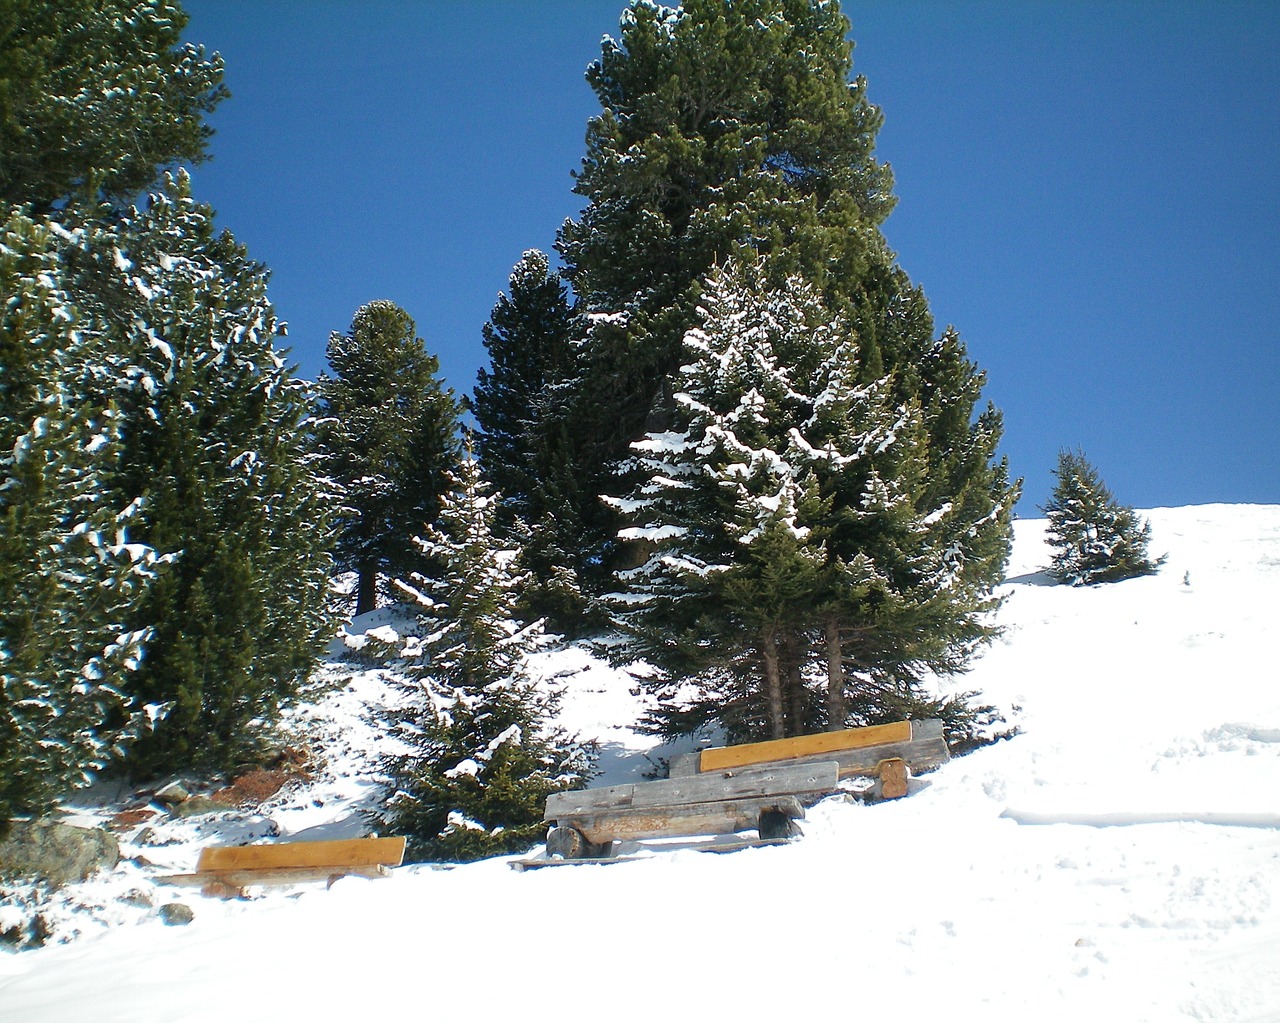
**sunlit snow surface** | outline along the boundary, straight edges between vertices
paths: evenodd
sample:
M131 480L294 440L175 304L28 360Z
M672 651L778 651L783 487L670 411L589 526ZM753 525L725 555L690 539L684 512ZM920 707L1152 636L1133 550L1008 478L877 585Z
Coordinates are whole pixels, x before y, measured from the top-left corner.
M73 942L0 958L0 1019L7 1023L323 1020L388 1016L435 1021L571 1017L620 1021L841 1018L1117 1021L1280 1020L1280 541L1280 506L1206 506L1152 511L1152 553L1170 555L1159 575L1090 589L1049 585L1042 521L1020 521L1002 618L1008 632L960 683L1002 708L1022 733L912 782L910 798L870 807L835 797L809 811L804 838L790 845L708 857L687 847L623 847L635 861L516 873L502 859L446 870L407 866L386 881L343 880L330 889L267 890L246 902L218 902L180 888L165 895L193 906L196 920L186 927L165 927L150 909L92 929ZM377 794L373 752L381 740L362 707L387 692L374 671L330 668L353 679L305 715L330 740L330 776L263 809L259 819L168 823L146 857L191 870L199 843L269 834L342 834ZM602 742L602 783L641 778L665 754L630 728L642 706L629 676L573 648L540 655L540 674L566 686L565 724ZM86 892L145 882L146 871L131 865L132 876L83 885Z

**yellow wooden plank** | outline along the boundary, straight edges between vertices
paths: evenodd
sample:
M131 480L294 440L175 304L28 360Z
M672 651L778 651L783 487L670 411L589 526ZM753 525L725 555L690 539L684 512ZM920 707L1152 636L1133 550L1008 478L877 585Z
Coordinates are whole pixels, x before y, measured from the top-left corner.
M204 872L244 869L255 869L369 866L379 864L397 866L402 862L406 841L405 837L385 837L225 847L206 847L200 854L197 871Z
M700 771L705 772L799 758L911 740L911 722L903 721L886 724L757 743L708 749L701 752Z

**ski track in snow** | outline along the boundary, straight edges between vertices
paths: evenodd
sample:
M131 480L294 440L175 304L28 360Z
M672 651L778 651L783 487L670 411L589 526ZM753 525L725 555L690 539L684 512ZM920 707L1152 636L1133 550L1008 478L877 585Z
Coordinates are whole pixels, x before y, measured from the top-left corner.
M445 870L410 865L386 881L342 880L330 888L267 889L248 901L223 903L177 888L161 895L193 906L196 921L184 928L165 928L147 906L72 913L60 921L78 940L0 958L0 1019L7 1023L333 1019L388 1010L434 1020L494 1020L564 1011L625 1021L817 1016L835 1011L917 1020L973 1016L988 1021L1280 1021L1280 691L1275 618L1280 594L1280 506L1200 506L1150 511L1153 554L1170 554L1158 575L1089 589L1047 585L1043 520L1019 521L1001 618L1008 630L967 675L942 687L980 690L1021 732L912 782L909 799L869 806L840 795L811 808L798 843L708 857L684 842L622 845L633 862L515 873L502 858ZM351 680L294 719L326 738L328 765L307 789L284 793L254 813L156 824L147 845L124 844L165 869L190 870L201 843L355 834L379 793L376 761L382 737L365 708L388 692L375 670L329 666ZM642 705L631 676L571 646L537 656L538 675L566 689L563 724L602 745L600 785L642 779L669 753L632 729ZM147 869L129 865L77 888L79 899L109 906L115 893L149 884ZM106 811L87 802L77 813L92 820Z

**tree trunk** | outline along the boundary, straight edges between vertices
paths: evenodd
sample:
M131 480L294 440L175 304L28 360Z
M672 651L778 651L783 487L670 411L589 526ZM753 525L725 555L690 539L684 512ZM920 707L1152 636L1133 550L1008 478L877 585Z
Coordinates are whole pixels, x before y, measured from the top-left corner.
M357 597L356 616L363 614L377 609L377 590L378 574L375 567L365 563L358 570Z
M827 731L836 731L844 728L847 720L847 710L845 698L845 677L839 625L833 616L826 621L826 645L828 676L827 707Z
M762 631L760 649L765 668L766 690L771 738L780 739L785 737L785 722L783 696L776 637L772 629L767 628Z
M785 672L785 684L790 706L790 722L789 735L794 736L809 734L809 727L807 694L803 680L802 666L804 645L801 637L791 634L782 647Z

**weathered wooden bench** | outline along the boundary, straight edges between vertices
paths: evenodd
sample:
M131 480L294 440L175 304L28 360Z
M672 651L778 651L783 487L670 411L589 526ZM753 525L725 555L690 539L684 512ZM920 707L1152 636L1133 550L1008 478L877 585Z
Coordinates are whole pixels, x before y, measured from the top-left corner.
M873 794L877 798L892 799L906 795L908 774L920 774L949 762L950 756L943 734L943 722L937 719L924 719L855 728L778 740L706 749L673 758L670 765L671 777L695 776L704 773L786 762L836 761L841 779L863 776L877 778Z
M556 793L548 798L544 820L551 825L547 840L547 857L569 860L608 859L615 841L733 834L754 829L763 841L782 841L798 833L793 822L804 817L804 801L812 802L838 788L839 765L830 761L800 764L772 764L741 770L729 769L686 777Z
M893 723L765 742L707 749L671 759L669 779L552 794L548 799L543 819L549 826L545 858L512 862L517 869L568 862L612 861L613 844L622 840L724 835L756 830L760 842L786 841L800 832L794 822L804 817L804 806L840 789L841 780L864 775L877 779L866 795L881 800L907 795L909 775L936 768L950 760L940 720L924 720Z
M322 880L329 884L344 876L389 877L390 869L402 864L406 842L404 837L375 837L326 841L310 841L238 846L210 846L202 849L194 873L162 876L155 880L167 884L201 886L211 895L236 895L253 886L303 883Z

